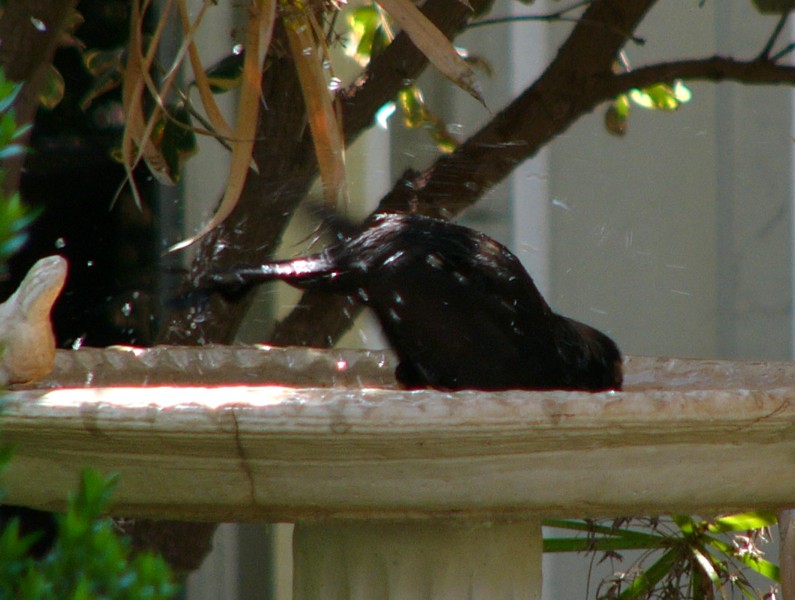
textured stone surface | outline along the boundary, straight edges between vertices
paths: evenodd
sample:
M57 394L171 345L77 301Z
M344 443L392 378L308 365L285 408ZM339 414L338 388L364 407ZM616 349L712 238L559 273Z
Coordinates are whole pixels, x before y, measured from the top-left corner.
M54 336L50 319L50 311L64 284L67 271L67 261L59 256L51 256L37 261L30 270L17 289L4 303L0 304L0 386L37 380L45 376L53 367L56 352Z
M158 382L163 363L212 379L216 371L230 378L238 368L258 373L273 369L266 379L282 385L131 386L17 391L7 394L3 426L4 440L16 444L16 456L5 476L11 502L59 508L84 465L121 473L117 508L125 514L189 519L278 521L323 518L534 518L538 516L613 516L677 511L703 513L738 509L788 506L795 500L795 396L792 364L629 358L625 393L527 392L410 392L372 387L372 382L388 379L392 367L387 355L299 350L267 351L254 357L245 349L231 362L161 349L147 369L140 367L141 381ZM123 362L151 360L156 354L105 353L104 360L126 376L136 370ZM284 381L317 381L316 387L286 387ZM87 370L97 382L104 367L104 362ZM275 362L266 368L257 361Z
M307 348L288 348L261 346L236 346L208 345L199 347L177 346L159 346L149 349L120 346L105 348L83 348L73 351L61 350L57 352L54 369L47 377L28 388L93 387L127 385L143 386L164 385L203 385L236 384L259 385L276 384L307 387L364 386L394 387L395 358L388 351L322 350Z

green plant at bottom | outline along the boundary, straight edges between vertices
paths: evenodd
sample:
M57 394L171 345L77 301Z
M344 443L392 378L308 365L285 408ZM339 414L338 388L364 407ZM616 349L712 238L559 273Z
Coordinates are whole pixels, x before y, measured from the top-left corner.
M586 532L586 536L544 538L544 552L601 552L606 557L621 558L619 552L630 550L640 551L640 557L628 568L601 582L596 593L597 600L638 600L642 599L695 600L728 599L736 592L749 599L766 600L775 598L772 591L756 591L747 576L747 572L753 571L770 581L772 589L780 579L779 567L766 559L756 543L766 529L777 522L775 514L767 510L722 516L709 520L678 515L663 519L620 519L610 522L587 520L546 520L543 525L554 528Z
M112 520L104 517L110 507L110 497L116 485L116 476L104 477L96 471L88 469L83 472L78 491L70 497L66 513L57 515L57 537L49 553L41 560L34 560L29 553L37 535L21 535L17 520L11 521L0 534L0 599L37 600L165 600L174 596L179 589L172 581L171 569L161 557L148 553L133 554L128 540L116 532ZM1 462L8 461L8 451L4 451Z

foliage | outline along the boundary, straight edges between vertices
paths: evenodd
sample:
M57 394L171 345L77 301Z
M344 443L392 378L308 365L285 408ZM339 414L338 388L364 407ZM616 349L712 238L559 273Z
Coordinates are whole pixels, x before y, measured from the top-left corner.
M550 527L586 532L586 537L551 537L544 540L544 552L602 552L605 558L621 558L620 551L633 550L642 552L640 557L628 568L601 582L597 591L597 599L637 600L654 598L700 600L729 597L729 591L737 590L747 598L760 600L772 598L769 591L757 592L745 573L750 570L769 580L772 586L779 581L779 567L764 558L756 542L764 539L766 528L777 523L774 513L761 511L727 515L709 520L677 515L667 519L620 519L607 524L589 520L549 520L544 523Z
M133 556L127 539L118 535L111 520L101 516L109 510L111 494L116 484L116 477L104 477L94 470L87 470L83 473L78 492L70 497L66 513L57 516L57 538L49 554L39 562L29 556L29 550L36 539L36 535L21 535L18 521L13 519L0 535L0 599L13 598L21 600L85 600L99 598L110 600L154 600L171 598L177 593L177 586L173 584L170 569L161 557L146 553Z
M23 205L18 192L7 196L0 191L0 274L7 259L23 245L27 239L26 228L35 218L38 213L30 210ZM26 152L25 146L21 143L22 138L30 129L30 125L18 126L15 116L14 105L23 84L8 81L0 68L0 161L18 158ZM2 186L5 174L4 169L0 168L0 186Z
M123 600L154 600L171 598L177 593L168 564L160 557L145 552L133 556L128 540L116 534L112 520L101 517L110 508L110 497L116 484L116 477L104 477L94 470L86 470L82 476L78 492L70 497L66 513L57 516L57 537L49 553L40 561L31 556L32 545L38 540L38 534L22 534L19 519L13 519L0 531L0 600L13 598L21 600L87 600L96 598ZM24 243L27 237L26 228L38 213L24 207L17 192L8 197L0 193L0 268ZM8 81L0 68L0 160L18 158L27 151L21 140L31 127L17 125L13 106L23 85ZM10 446L0 447L0 469L6 465L12 454ZM0 185L5 172L0 168Z

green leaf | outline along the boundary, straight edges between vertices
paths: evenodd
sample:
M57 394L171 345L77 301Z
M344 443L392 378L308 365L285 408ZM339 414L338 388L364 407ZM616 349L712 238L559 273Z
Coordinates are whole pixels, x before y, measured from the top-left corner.
M10 143L16 138L17 126L15 113L12 109L7 112L3 113L0 117L0 147L3 147Z
M673 515L671 518L682 531L686 535L690 534L694 534L698 532L699 526L695 519L689 516L683 515Z
M24 536L20 536L20 525L19 520L15 518L6 524L0 535L0 566L5 567L5 569L0 569L0 573L1 571L9 568L11 562L19 562L23 559L37 539L42 535L38 532ZM20 572L25 565L16 567Z
M348 22L350 30L346 46L346 53L355 59L360 65L364 66L386 48L390 42L389 35L385 27L388 17L374 5L367 5L354 10L348 15Z
M17 127L11 139L17 139L24 135L28 132L33 129L33 123L30 123Z
M428 110L421 90L415 86L410 86L398 92L398 103L402 110L404 125L409 128L426 128L440 151L450 153L458 147L459 141L449 133L445 124L441 119Z
M47 65L47 70L44 77L44 80L38 94L39 103L45 108L49 109L53 109L60 103L64 96L65 92L65 83L63 78L59 71L51 65Z
M83 110L87 110L95 99L120 85L123 79L124 71L124 63L126 59L126 49L123 47L110 50L90 50L83 53L83 63L87 71L92 75L93 79L90 87L82 97L79 104Z
M421 127L425 121L424 98L421 91L415 86L410 86L398 92L398 103L402 111L404 125L410 128L414 128Z
M642 598L660 582L676 563L680 557L677 549L671 549L666 552L654 563L648 568L640 572L627 587L618 597L621 600L633 600Z
M108 50L93 49L85 51L82 56L84 68L94 77L99 77L110 72L122 72L124 68L124 64L126 57L126 47L120 47Z
M0 148L0 160L4 160L13 157L20 156L26 153L27 149L25 146L17 144L10 144Z
M619 136L625 136L627 129L627 123L630 106L629 99L626 94L622 94L615 99L609 106L605 114L605 127L609 133Z
M0 69L0 112L4 112L8 110L18 97L23 85L22 83L16 83L6 80Z
M744 531L763 528L777 524L777 518L775 513L771 511L755 511L724 516L717 518L707 525L707 530L713 533L719 533L733 531Z
M673 87L673 94L677 101L681 104L689 102L692 98L692 93L690 89L680 80L675 80Z
M713 547L723 554L735 558L748 567L767 578L776 582L780 582L780 567L777 565L758 556L753 556L749 554L741 554L730 544L713 536L706 536L705 539L707 544Z
M179 181L185 162L197 152L197 144L195 134L193 130L189 112L183 104L168 106L168 114L157 128L153 137L156 144L165 158L169 176L173 182Z
M212 92L218 94L226 92L239 87L242 78L245 53L242 49L225 57L210 67L205 72Z
M588 521L572 520L550 519L545 519L542 524L547 527L566 529L613 536L620 536L626 539L638 540L638 542L644 540L650 545L647 547L659 547L659 541L669 539L664 536L657 534L652 534L625 528L619 528L601 525Z
M637 105L650 110L674 111L678 109L680 105L687 102L692 98L692 93L681 81L677 81L672 84L664 83L659 83L640 89L634 89L629 92L629 98Z
M713 559L708 555L702 552L697 548L692 548L691 550L696 562L704 573L711 581L715 587L719 588L723 585L718 571L712 561Z
M755 558L748 556L742 556L737 558L742 561L745 565L763 576L773 581L777 582L781 582L781 574L779 566L765 559L759 558Z

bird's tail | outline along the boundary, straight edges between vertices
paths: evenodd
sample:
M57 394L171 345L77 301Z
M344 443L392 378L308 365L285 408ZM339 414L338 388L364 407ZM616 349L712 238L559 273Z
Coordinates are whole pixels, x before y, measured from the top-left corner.
M255 285L275 280L281 280L296 287L303 288L315 287L315 284L334 278L334 265L325 252L307 257L270 262L255 266L240 266L228 271L209 273L205 275L200 283L200 287L215 289L228 292L248 288Z

